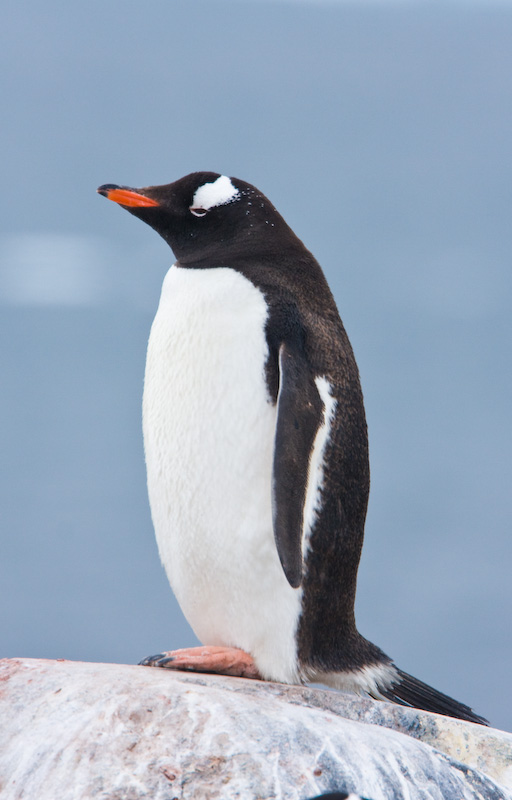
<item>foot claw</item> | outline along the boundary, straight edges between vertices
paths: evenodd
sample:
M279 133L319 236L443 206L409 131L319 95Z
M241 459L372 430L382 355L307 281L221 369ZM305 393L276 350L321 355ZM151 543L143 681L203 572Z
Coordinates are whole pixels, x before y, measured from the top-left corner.
M169 656L171 657L166 657L159 660L157 664L154 665L157 666L164 668L168 666L171 663L175 661L175 657Z
M166 653L161 653L145 658L137 664L141 666L158 667L163 667L169 662L175 660Z

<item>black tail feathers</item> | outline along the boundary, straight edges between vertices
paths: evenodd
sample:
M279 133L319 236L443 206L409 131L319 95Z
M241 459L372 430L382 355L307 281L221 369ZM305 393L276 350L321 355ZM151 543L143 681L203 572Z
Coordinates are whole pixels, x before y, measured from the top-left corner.
M388 688L379 688L380 694L385 698L395 703L428 711L483 725L490 725L486 719L478 715L469 707L438 691L395 666L399 679Z

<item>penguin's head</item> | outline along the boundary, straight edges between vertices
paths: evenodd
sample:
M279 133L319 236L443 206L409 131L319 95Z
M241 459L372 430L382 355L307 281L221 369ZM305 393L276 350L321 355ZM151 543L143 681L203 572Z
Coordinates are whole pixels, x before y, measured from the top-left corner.
M267 198L253 186L243 181L211 172L195 172L169 184L136 189L110 184L100 186L97 191L125 208L157 231L170 246L181 263L200 266L219 265L256 251L260 254L273 251L279 235L281 247L283 233L291 242L297 238Z

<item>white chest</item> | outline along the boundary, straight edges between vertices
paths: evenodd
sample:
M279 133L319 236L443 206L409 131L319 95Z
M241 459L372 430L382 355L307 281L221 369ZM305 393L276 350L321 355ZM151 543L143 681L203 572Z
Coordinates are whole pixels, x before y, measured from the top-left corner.
M164 281L160 303L151 331L147 357L143 410L144 435L150 503L160 555L180 605L199 638L205 643L239 647L251 653L265 677L290 681L296 679L295 631L300 611L301 591L290 588L280 565L273 537L271 511L271 476L276 410L268 398L264 376L267 348L264 331L268 308L261 292L241 274L226 268L199 270L171 267Z

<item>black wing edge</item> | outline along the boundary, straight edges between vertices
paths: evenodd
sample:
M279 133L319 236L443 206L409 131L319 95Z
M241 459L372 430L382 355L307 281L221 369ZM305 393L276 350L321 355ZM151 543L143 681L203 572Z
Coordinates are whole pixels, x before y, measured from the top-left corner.
M387 699L398 704L412 707L482 725L488 726L489 722L484 718L476 714L470 707L451 698L403 671L395 667L400 678L399 682L395 683L388 689L379 688L380 694Z
M307 485L310 456L317 430L322 420L323 404L313 380L309 364L299 341L281 344L279 352L279 367L280 385L277 403L277 417L274 447L272 493L273 523L276 546L285 575L290 585L294 588L301 586L303 571L302 542L303 532L303 516Z

